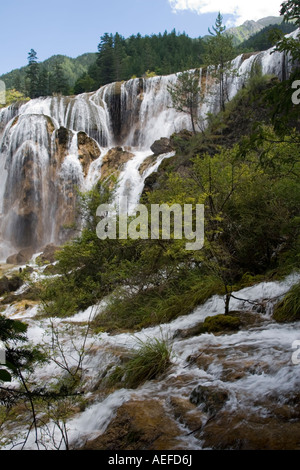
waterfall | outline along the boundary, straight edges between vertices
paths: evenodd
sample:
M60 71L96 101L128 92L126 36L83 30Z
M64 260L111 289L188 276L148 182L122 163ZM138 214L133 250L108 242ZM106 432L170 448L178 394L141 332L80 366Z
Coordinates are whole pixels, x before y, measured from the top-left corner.
M95 92L82 94L74 97L56 96L35 99L0 110L0 233L2 250L1 259L27 245L39 248L50 242L59 243L63 241L63 225L74 223L75 188L88 189L100 179L102 159L109 149L117 146L130 151L134 155L132 161L127 162L120 172L116 197L128 196L132 207L136 204L142 191L145 179L152 171L156 171L161 160L173 155L168 153L149 166L146 173L140 174L139 170L145 159L153 154L150 149L154 141L185 129L191 129L190 117L173 109L168 87L177 83L178 75L158 76L150 78L137 78L121 83L113 83L102 87ZM250 55L240 55L231 63L237 73L228 78L228 96L231 100L243 86L255 67L259 67L263 74L272 74L283 80L290 73L287 55L270 50ZM205 121L207 113L217 113L219 109L218 87L213 77L211 68L198 70L199 83L204 99L198 111L199 120ZM89 160L84 159L79 151L78 133L84 133L91 144L99 149L99 153Z

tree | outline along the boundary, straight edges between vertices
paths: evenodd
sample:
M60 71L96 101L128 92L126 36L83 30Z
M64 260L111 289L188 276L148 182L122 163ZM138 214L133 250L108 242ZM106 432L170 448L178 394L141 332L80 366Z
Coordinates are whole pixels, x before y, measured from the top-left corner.
M101 38L101 40L98 46L98 51L97 64L99 68L99 75L100 85L102 86L109 83L113 82L114 76L114 62L113 58L114 56L114 52L113 48L114 46L114 42L112 34L105 33Z
M90 92L94 90L95 88L95 80L87 73L86 73L80 77L76 82L74 88L74 93L76 94L80 94L86 92Z
M28 93L31 99L32 98L37 98L39 95L39 66L37 60L37 54L35 50L31 49L28 55L28 64L26 72L27 73L28 85Z
M51 88L54 93L68 94L69 90L69 88L65 75L63 67L63 64L58 60L56 60L54 66L52 74L52 84Z
M211 36L207 41L206 50L206 55L205 60L207 64L213 66L213 75L219 84L219 91L220 109L224 111L225 109L225 104L228 99L227 80L229 75L234 73L233 67L231 61L235 57L236 53L233 43L233 39L232 35L224 34L227 27L223 25L223 17L219 12L215 24L212 28L213 32L209 28L208 30Z
M168 86L168 90L172 98L173 106L176 110L176 111L185 113L189 115L191 119L192 128L195 135L196 131L196 127L198 107L199 107L201 97L200 92L199 79L198 75L193 72L187 71L179 74L176 84L172 86Z
M300 34L298 34L296 38L291 37L287 37L281 38L277 44L275 50L280 52L284 52L289 54L291 58L292 62L298 66L300 62L300 45L299 40ZM284 22L294 21L297 26L300 27L300 4L299 0L289 0L282 3L280 13L283 18Z

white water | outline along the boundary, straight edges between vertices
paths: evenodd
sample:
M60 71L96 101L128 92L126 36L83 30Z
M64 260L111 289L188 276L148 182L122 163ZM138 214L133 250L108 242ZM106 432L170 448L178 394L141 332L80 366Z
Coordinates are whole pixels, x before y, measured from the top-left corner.
M68 196L72 191L71 185L84 189L90 188L100 178L103 155L91 165L87 177L83 172L76 147L76 133L82 131L95 140L105 152L117 145L131 147L135 156L132 161L127 163L121 174L116 196L121 197L125 195L129 197L131 207L138 202L146 176L158 168L156 164L147 170L147 175L140 175L138 169L146 157L152 154L150 147L154 141L162 137L169 137L172 133L191 126L187 115L175 112L167 86L176 84L178 75L174 74L169 76L144 79L133 79L122 83L119 90L116 84L106 85L94 93L87 93L73 97L57 96L32 100L20 107L14 106L0 111L0 210L2 214L0 220L0 229L2 252L2 259L24 245L24 239L12 236L22 229L20 219L15 216L25 210L20 205L20 199L26 199L25 195L17 191L18 184L25 185L32 176L32 170L25 166L25 154L29 152L33 161L33 182L30 187L31 201L27 201L26 212L32 211L39 219L36 230L26 225L29 232L35 230L38 234L37 245L41 246L50 242L59 243L58 232L61 214L65 204L67 212L71 210ZM228 93L231 100L244 84L256 64L260 66L263 74L274 74L280 78L289 73L289 65L285 56L279 53L271 54L272 49L252 56L244 60L242 55L233 60L233 66L237 71L237 75L228 78ZM207 113L216 113L219 109L218 87L213 81L209 68L204 78L204 71L200 70L200 85L204 88L205 101L199 109L199 119L205 121ZM54 164L53 160L56 150L55 133L62 125L73 134L65 160ZM120 117L111 114L114 101L120 99ZM121 136L114 135L113 119L120 119ZM31 239L32 244L35 237L32 232Z
M289 396L299 390L300 382L300 366L292 364L293 342L300 339L299 324L277 324L271 318L272 306L283 295L300 279L300 274L294 274L280 282L266 282L247 288L235 293L237 297L255 302L268 301L265 313L259 314L262 322L231 334L207 334L183 339L178 335L178 331L193 327L207 317L222 313L224 309L224 299L218 295L213 297L189 315L180 317L171 322L156 327L146 328L135 334L124 333L115 335L103 334L89 336L86 344L87 352L83 365L85 387L89 404L86 410L69 419L67 425L70 445L80 446L88 439L95 438L103 433L116 414L117 410L125 401L151 399L163 401L168 409L169 397L188 397L193 389L198 385L209 385L227 391L230 396L224 408L233 414L239 411L259 417L266 415L270 412L269 397L276 397L277 402L283 404ZM118 364L118 356L120 351L133 349L139 346L138 340L146 341L154 338L168 338L172 344L172 365L167 374L159 380L147 382L134 390L123 388L103 397L91 393L103 373L111 363ZM104 300L99 306L91 307L71 318L53 320L63 341L65 357L70 365L76 365L77 358L74 345L79 349L83 341L81 332L85 329L76 322L90 321L106 305ZM48 328L50 320L37 321L34 316L37 312L37 307L17 312L15 306L9 306L4 313L8 317L28 322L29 326L28 337L34 343L52 344ZM35 378L41 385L45 381L49 383L59 378L63 372L53 362L35 371ZM201 449L201 442L192 436L188 436L190 429L178 423L186 449ZM253 306L245 301L232 299L231 309L250 312L254 315L258 315ZM197 356L204 352L210 363L202 367L189 360L191 356ZM240 372L245 364L251 364L238 381L226 378L229 371ZM25 448L36 448L34 441L34 434L32 432ZM53 448L53 440L43 435L43 441L49 448ZM59 443L60 434L53 424L54 435ZM18 430L26 433L26 428Z

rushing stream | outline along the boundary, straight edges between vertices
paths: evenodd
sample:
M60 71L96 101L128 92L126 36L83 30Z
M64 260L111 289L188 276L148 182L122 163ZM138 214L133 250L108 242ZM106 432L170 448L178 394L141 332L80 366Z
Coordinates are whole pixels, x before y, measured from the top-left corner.
M272 320L272 310L274 303L299 281L300 275L294 274L279 282L264 282L235 293L231 305L231 310L244 312L254 318L247 326L234 333L219 334L183 335L182 332L192 329L207 317L224 312L224 299L219 296L214 296L187 316L180 317L169 323L144 329L134 334L124 333L113 335L106 333L94 335L89 334L85 345L87 352L83 362L83 379L89 403L85 410L70 418L67 423L69 443L77 448L104 433L124 403L154 400L162 403L167 415L172 415L171 401L188 399L195 387L201 385L226 392L226 402L222 408L222 414L246 420L250 417L255 422L266 421L288 404L291 397L296 396L300 385L300 366L292 362L293 343L300 339L297 324L278 324ZM135 389L122 388L107 394L94 394L100 379L113 364L118 364L120 355L137 347L140 340L146 341L152 338L167 338L172 346L172 364L166 373L158 379L149 381ZM76 365L76 353L83 341L84 323L89 321L106 306L103 300L100 304L67 319L52 319L36 320L37 306L20 311L14 306L9 306L4 314L13 319L20 319L29 323L28 338L35 344L52 344L48 326L53 322L60 333L64 346L64 353L70 366ZM172 449L200 449L207 448L201 437L195 435L189 424L175 417L174 421L179 431ZM61 376L62 370L52 361L34 372L37 383L50 382ZM41 436L46 447L53 448L53 438ZM33 431L25 448L35 448ZM201 421L201 407L195 407L196 416L193 422ZM59 430L54 431L59 442ZM74 333L70 335L70 328L74 328ZM245 420L245 427L250 425Z

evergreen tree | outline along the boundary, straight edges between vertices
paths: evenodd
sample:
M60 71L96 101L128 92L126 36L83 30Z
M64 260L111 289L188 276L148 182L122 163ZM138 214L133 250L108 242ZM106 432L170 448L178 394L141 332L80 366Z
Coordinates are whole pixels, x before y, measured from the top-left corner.
M187 71L180 74L178 77L177 83L173 86L169 86L168 90L172 98L173 106L176 110L176 111L185 113L189 115L191 119L191 123L193 132L195 135L196 131L197 113L200 100L200 96L199 77L193 73Z
M227 91L227 78L234 73L231 61L235 57L236 53L233 43L233 39L231 35L224 34L226 28L223 24L223 17L219 12L215 24L212 28L213 32L209 29L208 30L211 36L208 40L206 48L206 61L208 65L212 65L214 69L213 74L219 84L220 109L224 111L226 101L228 100Z
M114 78L114 42L112 34L105 33L101 38L101 40L98 46L98 51L97 64L99 68L99 85L102 86L109 83L113 82Z
M28 55L28 64L26 72L27 74L27 92L30 98L37 98L39 95L39 66L37 60L37 54L35 50L31 49Z
M52 75L52 82L51 91L54 93L60 93L66 95L67 95L69 91L69 87L65 76L62 63L58 60L56 60L53 70Z

